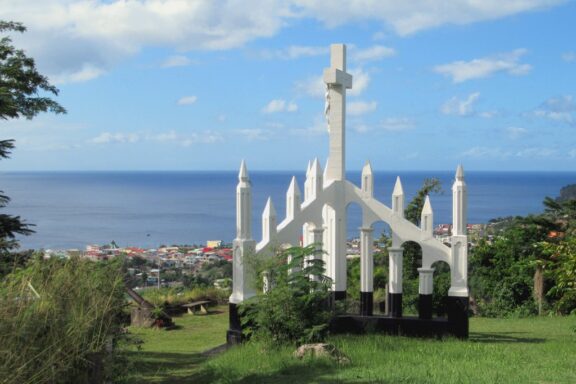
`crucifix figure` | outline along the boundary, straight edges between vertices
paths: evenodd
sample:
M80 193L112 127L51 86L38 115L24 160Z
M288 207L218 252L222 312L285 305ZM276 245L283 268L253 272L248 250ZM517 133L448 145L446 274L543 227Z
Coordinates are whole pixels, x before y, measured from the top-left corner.
M325 69L323 79L327 87L326 102L325 111L329 127L330 140L329 149L329 162L327 165L327 179L340 180L345 180L345 115L346 89L352 88L352 76L346 72L346 47L342 44L333 44L330 49L331 53L331 67Z

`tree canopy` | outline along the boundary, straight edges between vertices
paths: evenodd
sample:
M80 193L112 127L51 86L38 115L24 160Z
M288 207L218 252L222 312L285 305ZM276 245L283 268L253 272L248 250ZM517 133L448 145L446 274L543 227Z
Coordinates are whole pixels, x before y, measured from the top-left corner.
M4 120L15 119L22 117L30 119L42 112L66 113L65 109L58 103L42 94L48 93L57 96L58 88L50 84L49 80L38 72L33 58L27 56L23 50L15 48L9 36L3 36L0 40L0 119ZM31 234L30 224L23 222L19 216L0 214L0 253L16 248L18 244L15 240L16 234L27 235ZM8 21L0 21L0 33L13 32L22 33L27 29L20 23ZM0 160L8 158L14 146L14 140L4 139L0 141ZM10 199L0 191L0 208L6 207Z

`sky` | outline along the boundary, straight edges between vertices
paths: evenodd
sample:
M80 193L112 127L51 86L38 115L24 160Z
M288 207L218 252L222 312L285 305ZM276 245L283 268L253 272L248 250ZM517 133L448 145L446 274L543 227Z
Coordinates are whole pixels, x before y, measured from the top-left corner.
M244 158L250 170L305 170L308 161L316 157L325 165L329 145L324 112L323 69L329 66L329 44L347 44L347 70L353 77L353 88L347 92L347 169L359 170L368 159L374 170L454 170L459 163L467 170L576 171L576 2L567 0L345 0L194 0L0 0L1 19L22 22L29 29L23 34L10 34L14 44L36 59L37 68L61 90L56 100L69 111L66 115L41 114L32 120L0 121L1 138L17 140L11 159L0 162L1 171L74 170L235 170Z

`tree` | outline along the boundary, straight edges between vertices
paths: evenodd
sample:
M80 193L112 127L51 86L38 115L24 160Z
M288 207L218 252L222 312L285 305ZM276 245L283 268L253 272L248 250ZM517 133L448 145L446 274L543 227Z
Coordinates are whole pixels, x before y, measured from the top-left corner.
M318 342L324 340L328 332L329 321L334 314L333 309L329 302L331 281L324 273L323 261L319 258L312 258L317 253L316 244L305 247L292 247L283 251L278 255L270 260L259 275L265 273L272 288L268 292L258 295L241 304L242 319L244 328L248 335L254 333L275 344L282 344ZM275 268L266 268L273 265Z
M40 112L66 113L65 109L56 102L48 97L42 96L41 92L57 95L59 90L49 83L48 79L37 71L34 60L26 55L23 50L17 49L13 46L10 37L4 36L0 41L0 119L7 120L23 117L30 120ZM33 233L29 224L25 223L19 216L0 214L0 253L4 258L7 252L18 247L18 243L15 239L16 234L27 235ZM0 21L0 32L24 32L26 28L21 23ZM14 140L0 140L0 160L8 158L14 146ZM5 207L10 199L0 191L0 208Z

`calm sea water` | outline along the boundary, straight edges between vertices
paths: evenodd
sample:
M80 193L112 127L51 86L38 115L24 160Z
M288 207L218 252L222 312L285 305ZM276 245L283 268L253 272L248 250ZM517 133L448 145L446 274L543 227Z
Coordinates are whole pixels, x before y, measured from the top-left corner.
M235 235L235 188L237 181L237 172L28 172L17 173L5 172L0 174L0 189L13 199L3 212L18 215L35 225L36 234L21 238L22 248L83 248L88 244L105 244L113 240L122 246L156 247L162 244L202 244L211 239L232 240ZM485 223L492 218L541 212L544 196L557 196L561 187L576 182L576 172L549 173L537 172L466 172L469 195L469 223ZM401 177L408 202L421 186L426 177L438 177L441 181L445 193L431 196L436 223L451 223L451 186L454 172L376 172L375 177L375 196L389 206L396 175ZM304 175L300 173L282 172L251 172L253 191L254 223L254 238L259 239L261 213L267 197L272 196L278 215L278 223L283 219L285 210L285 193L293 173L297 178L303 192ZM352 205L349 209L348 236L356 238L360 220L360 208ZM348 179L359 184L360 172L350 172ZM376 231L384 229L382 225L376 227Z

